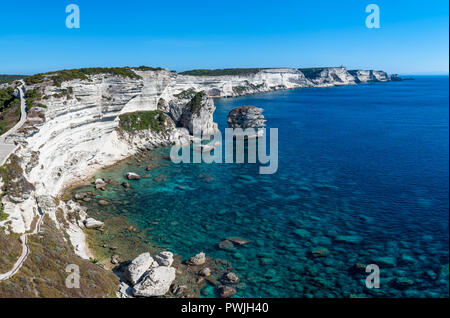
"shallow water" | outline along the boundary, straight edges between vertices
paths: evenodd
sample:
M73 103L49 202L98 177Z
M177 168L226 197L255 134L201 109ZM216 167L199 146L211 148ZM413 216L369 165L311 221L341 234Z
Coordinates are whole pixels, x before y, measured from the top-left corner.
M148 239L186 258L202 251L213 257L230 260L242 282L236 297L437 297L448 296L449 200L448 77L418 77L412 81L340 87L291 90L230 99L216 99L215 119L222 131L226 126L226 116L232 108L243 105L254 105L264 108L268 127L279 128L279 168L275 175L259 175L257 164L174 164L162 157L168 155L169 148L156 149L154 156L160 156L159 166L148 172L142 167L125 162L97 175L122 181L124 172L132 171L152 176L138 181L130 181L132 188L126 192L120 187L112 187L101 196L112 201L114 205L100 208L106 212L121 214L146 232ZM356 263L379 265L381 280L380 289L365 288L366 273L353 274L348 269ZM230 236L238 236L253 241L247 245L224 250L218 248L217 243ZM313 257L310 251L325 248L325 257Z

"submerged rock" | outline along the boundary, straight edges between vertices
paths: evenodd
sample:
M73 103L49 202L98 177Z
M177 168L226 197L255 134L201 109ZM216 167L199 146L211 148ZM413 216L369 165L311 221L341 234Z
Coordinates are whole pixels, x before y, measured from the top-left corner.
M234 250L235 248L233 244L230 240L222 240L222 241L218 243L218 248L225 250Z
M222 277L221 281L225 284L235 284L239 283L240 279L239 278L235 273L231 272L229 272Z
M357 263L350 267L349 269L349 273L352 274L362 274L366 273L366 265L361 263Z
M154 261L155 260L151 257L150 253L146 252L146 253L141 254L133 260L131 262L126 269L124 273L125 278L133 285L135 285L141 278L146 271L153 265Z
M337 235L334 240L337 242L343 243L354 244L358 244L362 241L362 237L355 235Z
M133 288L133 295L137 297L146 297L161 296L165 294L169 291L170 287L176 276L176 272L175 268L171 267L164 266L160 266L155 268L150 269L148 273L144 275L140 282L136 284Z
M229 237L231 238L227 238L227 240L233 242L233 243L241 246L244 245L250 244L251 242L250 240L246 240L239 237Z
M297 236L302 239L305 239L311 236L310 232L304 229L296 229L295 231L294 229L294 234Z
M311 250L311 254L312 256L317 258L318 257L324 257L330 254L329 250L326 248L318 248L316 249Z
M382 268L391 268L396 267L396 261L395 257L386 256L384 257L373 258L372 263L377 265Z
M401 277L394 279L392 282L392 287L402 290L414 285L414 281L405 277Z
M130 188L130 184L127 182L122 182L122 184L121 185L125 188L127 189Z
M219 286L218 289L219 293L222 298L227 298L231 297L236 294L236 289L230 286Z

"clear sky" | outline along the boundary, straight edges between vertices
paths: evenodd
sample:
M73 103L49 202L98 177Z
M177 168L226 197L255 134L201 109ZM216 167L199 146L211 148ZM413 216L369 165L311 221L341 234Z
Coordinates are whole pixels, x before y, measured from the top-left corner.
M19 1L0 1L0 74L30 74L68 68L103 66L160 66L179 71L200 68L251 67L304 67L345 65L349 68L381 69L390 73L411 74L449 72L449 9L447 0L347 0L343 1L329 0L239 0L218 1L214 0L120 0L68 0L40 1L23 0ZM381 29L367 29L365 23L367 15L364 8L371 3L377 4L380 9ZM66 16L65 7L72 2L80 7L80 29L68 29L65 25Z

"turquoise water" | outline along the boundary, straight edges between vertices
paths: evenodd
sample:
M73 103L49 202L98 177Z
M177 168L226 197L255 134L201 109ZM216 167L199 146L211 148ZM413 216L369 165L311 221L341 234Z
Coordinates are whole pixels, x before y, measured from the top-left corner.
M230 260L242 282L237 297L440 297L449 295L448 257L449 241L449 202L448 77L418 77L413 81L327 88L314 88L277 92L237 98L216 100L215 120L221 129L226 128L226 116L232 108L243 105L253 105L264 108L268 127L279 128L279 169L275 175L259 175L257 164L174 164L162 157L168 154L169 148L157 149L153 155L161 155L160 166L147 173L143 167L123 164L99 175L121 175L127 171L151 174L151 178L131 181L132 187L127 193L119 187L108 190L103 196L114 202L114 206L104 207L105 211L123 215L147 233L148 239L186 258L202 251L213 257ZM349 269L356 263L380 265L381 286L377 290L365 288L366 273L354 273ZM217 243L229 236L237 236L253 241L247 245L227 250L218 249ZM311 250L324 249L326 256L312 257Z

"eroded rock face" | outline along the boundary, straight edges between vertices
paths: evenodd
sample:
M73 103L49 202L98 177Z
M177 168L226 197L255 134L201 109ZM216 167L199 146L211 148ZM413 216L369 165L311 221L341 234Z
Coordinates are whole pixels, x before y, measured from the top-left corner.
M214 134L217 130L217 124L213 122L213 115L215 108L213 101L203 92L199 92L188 102L181 116L180 123L189 130L190 134L195 134L199 133L208 134Z
M229 128L243 128L241 129L250 128L261 128L265 126L264 116L262 115L263 109L253 106L242 106L233 109L228 115L228 124Z
M146 271L151 267L154 262L154 260L151 256L149 252L141 254L133 260L131 262L128 266L124 273L125 278L133 285L135 285L141 278Z
M150 269L144 276L139 283L136 284L133 288L133 295L137 297L146 297L161 296L165 294L169 291L170 287L176 276L176 272L175 268L166 266L160 266L155 268Z

